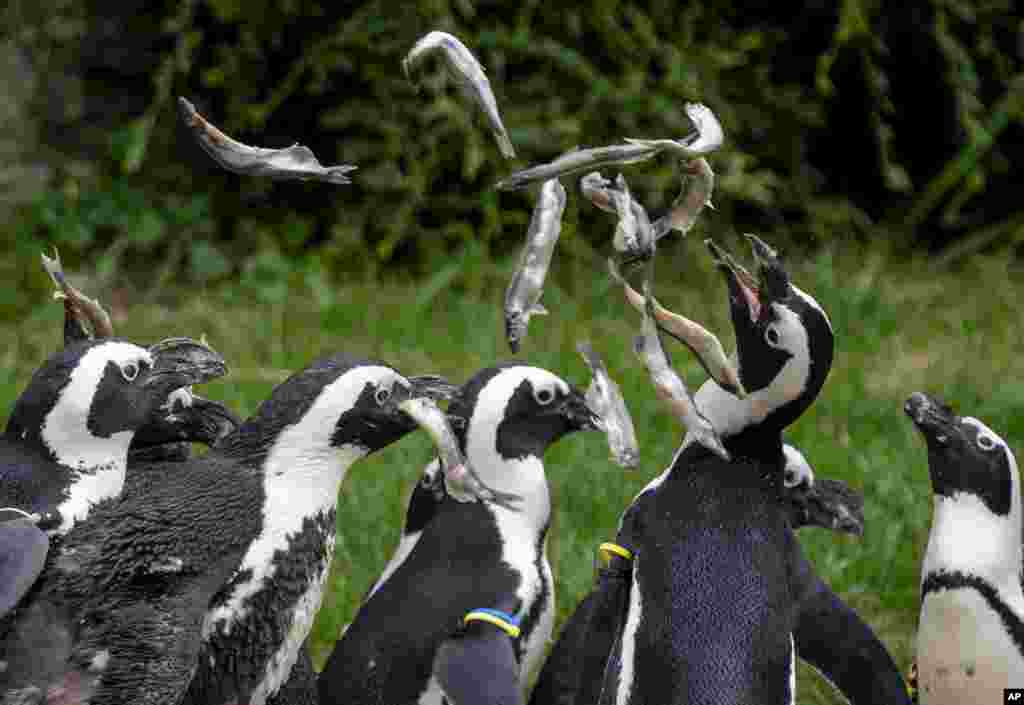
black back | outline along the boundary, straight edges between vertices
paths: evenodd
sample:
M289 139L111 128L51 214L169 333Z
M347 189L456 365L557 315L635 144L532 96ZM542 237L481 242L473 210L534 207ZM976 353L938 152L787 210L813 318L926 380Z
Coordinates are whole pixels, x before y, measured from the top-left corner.
M475 608L496 606L515 590L521 578L500 561L501 538L491 510L482 503L463 504L447 497L438 507L436 513L408 558L363 606L335 648L319 678L321 704L340 703L356 704L386 702L415 702L431 677L436 652L441 643L457 631L466 613ZM524 624L523 642L530 625Z

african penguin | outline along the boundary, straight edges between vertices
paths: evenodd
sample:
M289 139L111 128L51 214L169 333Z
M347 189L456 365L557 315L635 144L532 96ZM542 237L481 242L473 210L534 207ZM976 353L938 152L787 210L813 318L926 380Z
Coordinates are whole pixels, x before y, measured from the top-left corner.
M0 678L5 696L31 689L60 690L95 703L272 703L296 662L306 663L303 645L318 607L333 551L337 492L350 464L408 434L417 424L395 406L400 400L434 390L435 377L423 388L384 364L337 355L316 361L278 386L253 416L204 455L183 463L141 492L100 507L66 539L71 556L47 576L37 593L36 607L17 622L13 636L0 645L10 665ZM316 694L310 668L308 682L291 684ZM48 653L33 652L33 643L55 644Z
M462 705L466 698L497 698L502 702L519 701L531 675L541 663L553 625L553 583L544 548L551 508L543 458L546 448L569 432L597 428L598 421L579 391L546 370L519 364L508 364L482 370L466 383L449 405L448 413L468 462L489 488L521 497L515 510L486 501L464 503L447 494L434 504L432 490L424 497L433 514L406 557L366 600L336 646L319 678L320 703L442 703L445 697ZM490 624L463 623L472 611L499 610L509 637Z
M766 256L752 237L759 264L758 282L713 243L708 243L728 283L741 383L748 392L746 399L735 398L712 381L702 387L694 400L720 434L733 459L727 462L696 444L681 446L670 466L638 500L633 564L626 615L608 661L600 702L621 705L647 703L718 703L734 705L793 703L795 695L795 658L799 640L816 635L813 625L800 619L805 607L833 606L820 624L830 627L845 620L826 585L821 593L812 569L803 557L780 498L785 475L781 432L811 404L822 387L832 364L834 340L829 319L815 300L794 286L774 253ZM831 656L836 670L847 660L860 660L860 641L838 640ZM878 681L892 677L902 687L899 671L890 660L880 662ZM888 653L874 639L872 656Z
M6 566L0 574L0 618L18 603L46 564L16 558L21 550L37 557L40 544L48 547L89 514L95 504L117 496L124 488L128 451L136 431L163 414L162 407L170 392L224 373L224 360L208 347L183 339L177 345L165 347L160 354L121 340L76 343L51 356L35 373L15 404L0 442L0 509L12 510L34 527L19 526L15 532L8 532L0 522L0 562ZM6 628L0 622L0 637Z
M652 482L638 495L622 515L614 545L602 544L594 587L579 604L560 632L557 640L544 665L530 699L531 705L542 705L597 702L601 691L603 674L608 657L623 622L632 574L632 557L635 546L634 535L637 531L642 497L658 485ZM863 498L840 481L816 479L813 469L801 451L786 443L783 448L785 460L783 504L792 528L815 526L859 534L863 529ZM625 549L616 553L616 547Z
M1003 688L1024 688L1024 593L1022 589L1022 518L1020 477L1014 454L1002 438L977 418L956 416L949 407L924 394L916 393L905 402L905 411L926 440L929 472L934 495L933 520L921 573L921 601L916 650L918 696L922 705L1003 702Z

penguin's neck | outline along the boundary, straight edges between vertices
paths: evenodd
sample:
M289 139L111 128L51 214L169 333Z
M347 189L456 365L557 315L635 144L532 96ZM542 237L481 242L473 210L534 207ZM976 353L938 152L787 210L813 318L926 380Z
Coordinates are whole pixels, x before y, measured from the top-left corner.
M712 379L707 380L694 396L694 402L698 410L712 425L722 438L738 435L750 427L757 427L768 431L770 426L776 435L782 432L775 424L765 422L771 413L799 395L805 376L791 375L792 379L780 374L780 379L764 389L755 392L742 399L727 391Z
M466 453L467 459L484 484L492 490L515 494L521 498L514 511L496 507L502 516L507 515L507 522L521 524L523 529L539 536L545 531L550 520L551 502L544 464L541 458L531 454L515 458L506 458L498 452L496 434L492 432L474 430L471 426L466 443Z
M995 586L1019 591L1022 567L1022 521L1019 483L1015 478L1009 514L1001 516L993 513L977 495L961 492L948 496L934 495L933 522L922 570L922 584L929 575L957 572L981 578Z
M18 440L68 469L69 473L63 500L56 508L63 520L53 533L65 534L77 523L88 516L93 505L101 501L119 496L124 488L128 451L135 432L131 431L118 432L105 437L95 435L88 427L89 407L81 403L83 398L91 398L98 380L73 378L71 382L62 392L55 405L38 425L24 424Z

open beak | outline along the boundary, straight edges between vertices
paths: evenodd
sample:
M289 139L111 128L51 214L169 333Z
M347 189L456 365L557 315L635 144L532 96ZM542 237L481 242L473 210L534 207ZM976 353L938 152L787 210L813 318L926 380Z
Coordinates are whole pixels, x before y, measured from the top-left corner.
M809 526L824 528L860 536L864 534L864 498L862 494L841 481L825 478L817 479L811 486L803 485L785 490L786 500L790 508L793 527L798 528Z
M790 292L790 285L788 273L783 266L778 252L754 234L746 234L745 236L750 242L757 265L760 282L759 290L764 300L769 301L779 301L788 297Z
M147 388L167 394L176 389L206 382L224 375L227 371L226 362L221 355L205 344L192 339L179 337L166 339L152 345L149 349L154 361L154 367L145 384Z
M751 325L756 323L760 317L762 309L762 304L760 288L756 279L726 251L708 238L705 242L716 264L726 277L730 298L730 303L735 319L737 313L743 313Z

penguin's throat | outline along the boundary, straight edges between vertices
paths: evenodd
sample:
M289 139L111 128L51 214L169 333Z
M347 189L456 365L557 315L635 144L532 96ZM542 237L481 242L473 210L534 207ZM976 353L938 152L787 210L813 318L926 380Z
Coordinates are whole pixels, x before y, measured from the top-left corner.
M983 578L996 585L1019 583L1022 563L1022 532L1020 499L1016 497L1009 513L1003 516L993 514L981 499L974 494L958 492L951 496L935 495L933 520L923 568L924 575L942 572L959 572Z
M67 488L64 500L55 508L61 518L61 524L51 532L63 536L77 523L87 518L94 504L120 495L124 488L126 473L126 463L127 447L123 454L116 460L88 467L78 466L72 472L73 479Z

